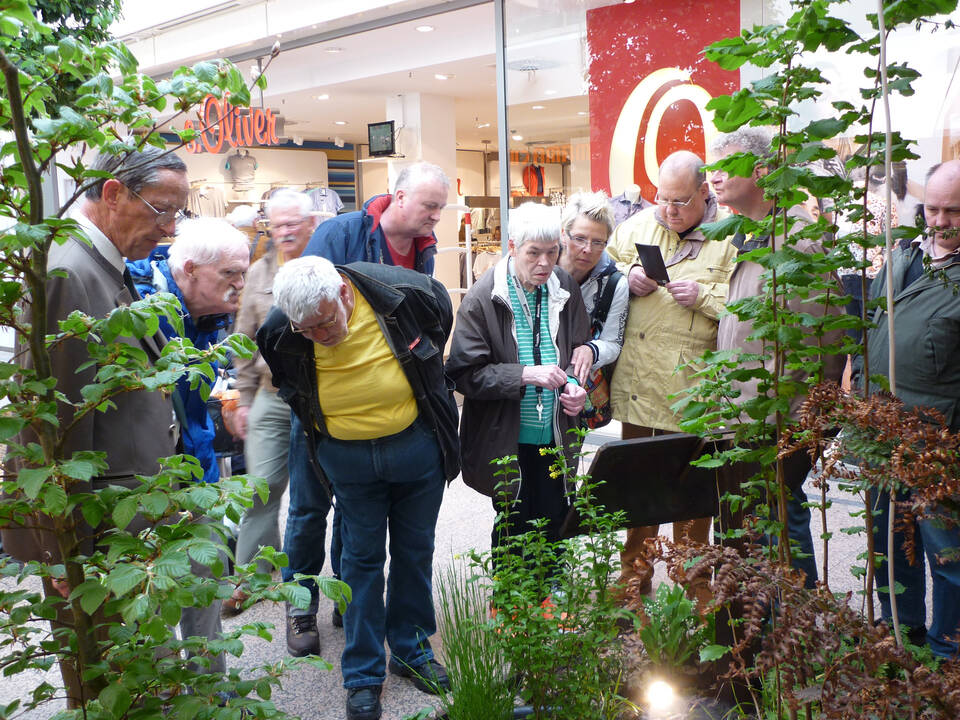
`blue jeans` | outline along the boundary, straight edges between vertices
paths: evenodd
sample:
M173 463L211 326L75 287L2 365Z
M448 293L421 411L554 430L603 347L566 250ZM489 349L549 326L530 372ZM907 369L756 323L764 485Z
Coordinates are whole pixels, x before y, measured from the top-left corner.
M351 688L383 684L386 670L384 639L388 642L394 663L415 667L434 657L428 639L436 630L432 593L432 570L435 528L444 490L443 461L436 435L419 419L400 433L368 441L344 441L326 437L318 444L318 460L333 485L341 512L343 545L341 559L342 578L352 589L352 599L344 616L345 646L341 660L344 687ZM388 528L391 558L384 601L384 569Z
M894 533L894 579L905 587L904 591L896 596L899 621L911 628L926 627L926 608L925 597L926 583L924 553L929 562L932 576L932 622L927 634L927 643L935 655L948 658L958 653L958 643L946 639L957 634L960 627L960 561L940 564L936 556L945 550L960 548L960 528L940 526L935 519L922 519L913 523L916 558L915 565L909 565L904 549L904 533L897 529ZM887 565L886 561L889 493L883 491L869 495L874 508L874 524L876 528L875 549L882 559L877 571L878 598L880 602L882 617L889 622L892 616L888 592L878 589L887 586ZM906 502L906 498L898 497L899 502Z
M331 501L310 463L307 442L301 422L294 412L290 412L290 440L288 462L289 486L289 506L283 548L288 557L288 566L282 569L282 579L287 582L292 581L295 573L317 575L321 573L325 558L324 548L327 519L331 506ZM304 580L300 583L309 589L311 596L310 606L305 610L290 606L289 611L290 616L317 614L320 593L315 582ZM331 547L332 564L339 559L339 549ZM333 569L335 576L340 571L336 565Z

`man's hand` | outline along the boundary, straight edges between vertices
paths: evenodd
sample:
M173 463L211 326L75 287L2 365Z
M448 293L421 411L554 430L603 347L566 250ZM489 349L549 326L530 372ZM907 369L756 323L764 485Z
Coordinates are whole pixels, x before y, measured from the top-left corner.
M684 307L690 307L694 305L699 295L699 285L696 281L688 280L682 281L673 281L666 284L665 288L671 295L678 304Z
M232 427L231 431L234 436L242 440L246 439L248 424L248 417L251 406L237 406L233 412L231 419Z
M592 348L587 345L581 345L574 349L572 354L571 361L574 371L574 375L581 385L585 385L592 366L594 357Z
M550 389L556 389L562 387L567 381L567 374L559 366L555 365L543 365L523 366L522 370L521 381L523 385L532 385Z
M657 289L658 285L656 281L646 276L642 267L638 265L633 267L630 271L628 277L628 283L630 294L641 297L647 296Z
M587 393L585 389L573 383L567 383L564 391L560 394L559 399L564 413L570 416L576 416L581 412L585 404Z

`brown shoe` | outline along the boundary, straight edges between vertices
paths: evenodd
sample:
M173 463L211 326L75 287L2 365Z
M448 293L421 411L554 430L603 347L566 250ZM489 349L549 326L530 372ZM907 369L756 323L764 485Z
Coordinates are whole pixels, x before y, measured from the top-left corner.
M245 609L242 605L249 599L250 595L240 588L236 588L230 598L223 601L221 607L221 615L224 617L232 617L238 615Z

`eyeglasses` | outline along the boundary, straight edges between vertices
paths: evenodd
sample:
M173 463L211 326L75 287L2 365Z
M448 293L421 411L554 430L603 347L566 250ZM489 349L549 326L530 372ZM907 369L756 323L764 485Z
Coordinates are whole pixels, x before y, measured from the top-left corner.
M581 235L570 235L568 232L568 238L575 244L580 247L590 246L591 250L598 250L603 249L607 246L607 241L593 240Z
M683 208L688 207L696 196L696 192L685 201L666 200L661 198L658 193L655 197L655 202L659 205L677 208Z
M182 209L160 211L138 193L127 186L128 191L140 200L156 214L155 221L158 226L162 227L170 224L171 222L178 223L186 217Z
M328 321L318 323L308 327L296 327L292 321L289 322L290 331L296 334L306 335L321 330L328 330L337 325L339 313L339 306L338 304L337 313Z
M306 218L302 218L298 220L281 223L270 223L269 228L272 233L277 233L285 231L295 232L297 230L302 226Z

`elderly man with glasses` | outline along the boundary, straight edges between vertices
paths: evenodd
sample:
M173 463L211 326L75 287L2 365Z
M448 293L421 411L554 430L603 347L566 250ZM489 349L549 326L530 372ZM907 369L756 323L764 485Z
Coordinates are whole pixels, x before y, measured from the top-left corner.
M696 383L691 376L698 368L685 364L716 346L719 313L723 309L736 250L728 241L708 242L698 227L719 218L716 198L710 193L701 158L688 151L677 151L666 158L660 168L656 205L638 213L616 228L607 250L629 282L631 298L622 352L611 385L611 398L614 417L621 421L623 439L679 432L678 418L671 408L670 396ZM652 589L653 569L640 558L644 539L657 535L658 526L629 528L621 560L621 585L633 580L644 594ZM659 247L670 279L662 285L646 275L638 260L637 243ZM702 543L708 542L710 518L674 523L674 539L685 536Z
M452 304L442 284L419 272L387 265L361 262L336 267L326 258L305 256L283 264L272 283L275 305L257 334L257 343L280 394L309 434L308 448L341 505L343 545L341 559L342 580L350 586L353 598L344 615L345 645L341 660L348 720L377 720L381 715L380 696L387 668L383 640L391 646L390 673L410 678L424 692L437 693L450 687L445 669L434 658L428 638L436 631L432 594L432 571L435 528L445 485L459 474L458 410L443 371L443 351L452 326ZM384 600L384 571L389 530L390 563Z

